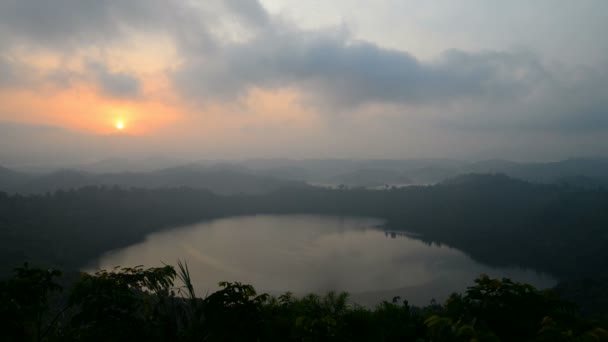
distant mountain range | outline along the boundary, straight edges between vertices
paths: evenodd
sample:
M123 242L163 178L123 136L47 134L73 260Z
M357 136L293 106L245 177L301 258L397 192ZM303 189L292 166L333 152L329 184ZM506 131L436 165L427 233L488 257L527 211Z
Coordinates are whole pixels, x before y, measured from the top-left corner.
M0 169L0 190L12 193L40 193L53 192L60 189L65 190L74 189L89 186L110 186L148 188L169 188L184 187L206 189L219 194L261 194L287 187L303 187L307 186L304 182L274 178L245 172L227 168L211 167L205 167L197 165L191 165L148 172L95 173L76 170L62 170L40 175L31 175L20 173L4 168Z
M31 178L28 174L17 172L7 168L0 166L0 189L8 189L16 185L25 183Z
M351 186L378 187L385 185L408 185L412 183L412 179L404 171L387 169L363 169L359 169L332 177L330 182Z
M356 187L374 187L420 185L461 182L466 179L458 176L472 174L500 174L535 183L558 184L589 188L608 187L608 159L572 159L547 163L520 163L502 160L491 160L476 162L436 159L402 160L356 160L336 159L318 160L262 159L239 161L207 161L179 166L171 166L180 163L176 160L156 158L137 161L113 159L47 173L31 174L0 167L0 190L8 192L31 193L51 192L60 189L71 189L92 185L151 188L176 187L204 188L220 194L259 194L285 187L302 187L308 184Z
M286 179L295 179L323 184L358 186L365 186L419 184L433 184L464 174L504 174L508 176L536 183L558 183L589 187L608 186L608 159L569 159L557 162L537 163L522 163L503 160L490 160L475 162L441 159L394 160L269 160L265 162L261 160L245 161L234 164L253 170L259 174L264 174Z

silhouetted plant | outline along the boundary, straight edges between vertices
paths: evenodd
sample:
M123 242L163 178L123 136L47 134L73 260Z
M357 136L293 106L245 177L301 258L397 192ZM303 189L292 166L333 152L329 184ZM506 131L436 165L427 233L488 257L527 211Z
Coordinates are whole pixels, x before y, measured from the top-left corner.
M171 266L145 269L141 267L123 268L82 275L69 290L61 308L51 298L61 290L56 280L58 271L24 267L16 269L13 277L0 282L2 341L241 341L378 341L382 342L421 341L608 341L606 325L579 317L574 305L559 299L555 293L505 279L500 280L482 276L463 294L453 294L444 305L434 304L424 308L415 308L398 298L383 302L372 309L349 303L347 294L308 295L298 298L289 293L274 298L264 294L258 295L252 286L236 282L221 282L219 290L204 298L197 297L187 263L178 260L178 272ZM183 284L174 284L176 279Z
M49 311L50 296L62 290L61 286L54 280L62 274L58 271L52 269L46 270L35 268L30 268L26 262L23 267L15 268L13 278L0 282L0 320L2 324L0 331L7 341L41 341L56 327L57 319L62 312L56 312L53 318Z

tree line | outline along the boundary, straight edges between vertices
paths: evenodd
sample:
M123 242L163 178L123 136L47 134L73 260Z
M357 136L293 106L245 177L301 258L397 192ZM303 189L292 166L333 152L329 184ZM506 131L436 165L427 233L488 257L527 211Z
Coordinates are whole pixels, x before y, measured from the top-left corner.
M239 215L264 214L316 214L370 216L385 219L387 228L417 233L415 237L430 244L439 243L460 249L478 261L493 266L518 266L549 273L561 279L571 279L594 275L608 270L608 190L594 190L558 185L537 185L497 175L471 175L457 182L435 185L382 190L301 188L285 188L267 194L222 196L205 190L185 188L157 189L127 189L108 187L91 187L30 196L0 194L0 274L6 274L13 267L27 261L72 269L76 269L94 260L104 252L140 241L149 233L203 220Z

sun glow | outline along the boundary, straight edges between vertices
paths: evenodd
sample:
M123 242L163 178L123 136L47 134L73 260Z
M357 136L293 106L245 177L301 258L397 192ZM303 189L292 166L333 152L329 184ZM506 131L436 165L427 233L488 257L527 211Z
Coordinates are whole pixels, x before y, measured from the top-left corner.
M125 126L124 122L122 121L117 121L115 124L116 129L119 130L124 130Z

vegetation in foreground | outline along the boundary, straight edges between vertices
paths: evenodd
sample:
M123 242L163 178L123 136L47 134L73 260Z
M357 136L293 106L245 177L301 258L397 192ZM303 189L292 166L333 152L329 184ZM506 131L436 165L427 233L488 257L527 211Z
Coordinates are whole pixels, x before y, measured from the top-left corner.
M287 293L278 297L257 294L252 286L239 283L221 283L221 289L205 298L196 297L186 264L178 262L178 270L171 266L159 268L117 268L111 271L101 271L93 275L83 273L64 293L60 282L61 272L26 266L15 269L13 277L0 282L0 326L3 341L608 341L607 323L580 318L574 305L562 300L551 290L538 290L529 285L482 276L463 294L453 294L443 305L433 304L424 308L415 308L396 298L371 309L349 304L345 293L330 293L324 296L310 295L298 299Z

